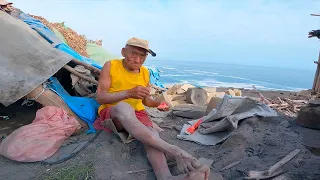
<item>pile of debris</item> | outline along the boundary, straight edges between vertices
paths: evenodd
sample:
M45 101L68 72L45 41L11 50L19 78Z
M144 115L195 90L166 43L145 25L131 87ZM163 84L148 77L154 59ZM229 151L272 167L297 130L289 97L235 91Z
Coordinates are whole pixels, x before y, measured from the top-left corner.
M80 35L76 32L70 28L65 26L64 23L65 22L59 23L51 23L44 18L40 16L30 15L29 13L29 15L38 20L39 20L50 29L53 31L54 31L54 29L58 30L64 37L68 45L78 53L82 55L82 56L89 57L88 53L86 52L86 48L87 42L94 43L100 46L102 46L102 40L98 40L96 41L92 40L88 40L84 35Z
M213 87L206 87L202 88L196 87L190 84L176 84L166 89L161 89L157 87L152 87L151 93L153 97L158 98L165 101L169 104L170 107L174 107L178 105L191 104L198 106L203 106L207 105L207 112L209 112L213 109L217 107L217 106L222 100L225 95L229 95L233 97L238 96L242 96L242 94L241 90L237 89L229 89L223 92L217 92L217 88Z
M288 98L283 98L282 100L279 96L276 100L272 99L270 99L268 106L273 108L279 112L283 113L285 115L292 117L297 117L298 112L300 111L301 107L305 106L309 103L308 102L307 100L292 100Z
M166 89L160 89L157 87L152 87L151 94L155 97L164 100L169 103L169 106L173 107L179 105L187 104L191 104L199 106L203 106L207 105L207 112L209 112L213 109L217 107L222 100L225 95L228 95L234 97L238 97L242 96L242 91L238 89L231 88L224 91L218 92L216 87L210 87L198 88L190 84L176 84ZM259 97L250 97L258 101L263 102L278 112L285 115L292 117L296 117L301 108L307 105L310 99L314 99L317 97L315 95L311 95L311 91L302 91L297 94L299 94L295 99L275 97L271 98L266 98L253 86L253 92L254 90Z

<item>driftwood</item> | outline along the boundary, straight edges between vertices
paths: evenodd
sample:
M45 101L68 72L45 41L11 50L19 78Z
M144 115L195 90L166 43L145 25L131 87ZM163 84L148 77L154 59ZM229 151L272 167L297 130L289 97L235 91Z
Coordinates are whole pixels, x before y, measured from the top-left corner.
M64 68L65 69L67 70L73 74L81 78L97 85L98 85L98 81L94 79L88 77L78 72L73 68L67 65L65 65Z
M280 112L286 115L293 117L297 117L297 115L300 110L300 108L308 104L308 101L306 100L292 100L288 98L284 98L276 97L278 98L274 100L270 99L271 104L268 104L269 107L273 108L279 112Z
M259 95L260 99L268 105L271 104L258 90L253 84L253 87L257 94Z

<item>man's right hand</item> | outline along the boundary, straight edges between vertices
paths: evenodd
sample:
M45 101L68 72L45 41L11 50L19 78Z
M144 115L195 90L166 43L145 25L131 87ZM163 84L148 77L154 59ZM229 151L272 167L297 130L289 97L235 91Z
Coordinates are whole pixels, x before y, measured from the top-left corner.
M127 96L130 98L139 99L143 99L148 96L150 95L150 89L147 87L140 86L136 86L136 87L131 89L127 91Z

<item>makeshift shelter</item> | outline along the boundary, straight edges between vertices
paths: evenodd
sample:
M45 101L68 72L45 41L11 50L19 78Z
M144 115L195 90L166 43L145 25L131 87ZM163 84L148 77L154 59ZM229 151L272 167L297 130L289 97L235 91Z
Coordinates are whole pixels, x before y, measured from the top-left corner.
M1 11L0 17L3 22L1 25L2 32L0 36L2 42L7 43L0 47L1 62L1 73L3 78L0 81L1 102L5 107L26 96L26 103L29 100L34 100L44 105L57 105L65 108L71 114L84 126L83 121L87 123L89 128L88 134L96 131L92 125L97 116L97 109L99 105L94 98L100 71L105 62L116 57L102 48L102 47L92 43L86 43L87 47L86 51L88 55L96 60L83 56L69 46L67 41L61 32L57 29L52 30L46 26L39 20L21 11L17 19ZM159 82L159 74L157 69L149 69L151 82L155 85L162 86ZM87 97L75 96L82 93L75 92L81 88L89 91ZM85 87L82 87L79 79L88 82ZM82 75L81 68L90 73ZM68 28L63 24L64 28Z

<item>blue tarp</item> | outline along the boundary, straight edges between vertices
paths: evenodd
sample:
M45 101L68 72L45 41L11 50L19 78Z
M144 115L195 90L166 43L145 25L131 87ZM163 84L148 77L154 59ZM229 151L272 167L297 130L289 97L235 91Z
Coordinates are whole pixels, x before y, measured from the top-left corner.
M154 67L150 68L149 66L148 68L150 75L150 83L162 88L166 88L159 82L160 76L160 70Z
M21 20L27 24L33 29L36 31L45 39L51 44L57 45L62 43L62 42L51 30L38 20L22 12L21 11L19 18Z
M70 96L67 91L66 91L55 77L51 77L49 80L48 87L59 95L69 107L78 117L87 123L89 127L89 131L86 133L94 133L95 131L93 124L97 117L97 113L99 105L93 98L79 97Z

